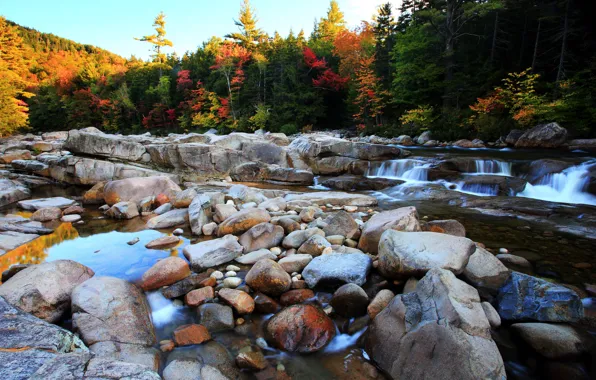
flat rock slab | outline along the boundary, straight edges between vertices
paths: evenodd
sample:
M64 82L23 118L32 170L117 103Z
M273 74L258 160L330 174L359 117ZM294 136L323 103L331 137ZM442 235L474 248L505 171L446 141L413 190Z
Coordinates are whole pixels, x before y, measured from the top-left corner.
M29 234L10 231L0 232L0 249L6 252L10 251L39 237L39 235L35 234Z
M65 208L74 205L76 202L70 199L62 197L54 197L52 198L45 198L19 201L18 204L22 209L32 211L36 211L42 208L53 207L61 208Z
M360 286L366 282L366 279L372 265L372 260L368 255L356 253L350 254L341 254L333 253L315 257L303 270L302 275L307 284L311 288L315 287L319 282L348 283L354 283Z
M348 205L353 206L361 206L363 207L374 206L378 204L377 198L367 195L350 193L340 192L311 192L313 193L291 194L286 195L284 199L286 201L296 201L301 200L323 205L328 203L333 205L342 206Z

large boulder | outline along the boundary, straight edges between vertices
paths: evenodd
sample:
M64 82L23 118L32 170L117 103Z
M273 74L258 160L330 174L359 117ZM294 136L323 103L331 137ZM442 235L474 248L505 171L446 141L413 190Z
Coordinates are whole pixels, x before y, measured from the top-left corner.
M63 148L75 153L81 153L92 156L100 156L110 158L115 158L130 161L139 161L146 152L146 148L140 143L133 141L126 137L117 136L105 134L88 133L75 130L71 130Z
M366 350L379 367L394 379L506 379L503 361L495 342L491 339L490 326L482 307L478 293L474 288L457 279L452 272L441 269L432 269L418 284L414 292L396 296L387 307L376 316L369 327L369 333L366 343Z
M230 234L238 235L243 233L260 223L268 222L272 219L270 215L267 211L257 208L251 209L243 209L231 215L220 224L218 230L218 236L222 236Z
M536 351L543 356L549 359L562 359L580 355L589 351L592 346L596 343L595 339L588 333L570 325L562 324L536 323L516 323L511 326L513 330L517 333Z
M157 289L163 286L168 286L182 280L190 275L190 269L188 263L182 258L174 256L171 256L159 261L151 267L148 271L143 274L140 287L145 291Z
M198 272L208 268L223 264L233 260L241 255L243 251L243 247L238 242L238 237L231 235L227 235L221 238L206 241L184 247L183 252L185 256L190 262L192 270Z
M155 344L156 340L154 328L151 320L150 311L145 296L138 287L121 279L110 277L93 277L76 287L72 293L72 320L73 328L88 346L101 342L111 341L115 342L148 346Z
M336 177L330 178L322 182L321 185L335 190L346 191L356 191L379 190L398 185L403 183L403 181L394 179L382 178L371 178L352 175L343 175Z
M58 260L31 266L19 272L0 286L0 295L8 302L22 310L32 314L41 319L54 323L60 320L70 308L71 296L73 289L93 276L94 272L86 266L70 260Z
M420 135L416 140L417 144L422 145L432 140L431 131L425 131L420 134Z
M246 284L255 290L271 296L277 296L289 290L292 282L289 274L276 262L270 259L261 259L252 266L245 278Z
M514 129L509 132L509 133L505 138L505 143L510 146L515 146L515 145L519 139L525 132L522 130Z
M358 248L364 252L375 254L377 253L380 239L384 231L391 229L398 231L413 232L420 231L421 229L418 219L417 209L411 206L383 212L373 215L363 226Z
M189 219L191 230L194 235L203 235L202 227L212 221L212 209L211 198L206 195L202 194L194 197L189 206L188 211Z
M567 130L555 122L546 124L539 125L527 131L516 141L515 146L517 148L558 148L567 140Z
M307 284L310 288L314 288L318 283L353 283L362 286L366 281L367 276L372 266L372 259L367 255L360 253L348 253L344 254L336 253L315 257L303 270L302 275Z
M530 320L544 322L575 322L583 317L583 306L580 297L571 289L531 276L514 271L498 292L498 312L503 320L523 321Z
M309 201L313 203L322 205L327 204L342 206L360 206L364 207L375 206L378 204L378 200L374 197L367 195L351 193L337 192L312 192L308 193L289 194L284 197L285 201Z
M487 291L490 293L496 293L508 279L510 275L510 270L490 252L478 246L477 245L475 252L471 255L463 272L463 277L476 288Z
M0 178L0 207L28 198L31 194L30 190L17 181L13 181L8 179Z
M332 320L320 309L312 305L294 305L286 308L272 317L268 322L266 326L266 340L279 349L291 352L308 353L315 352L322 349L335 335L335 326Z
M474 252L476 248L473 242L469 239L445 234L429 232L403 232L392 230L387 230L382 235L379 244L379 270L384 277L399 279L413 277L421 277L431 269L438 268L450 270L456 274L460 274L466 266L470 257Z
M266 248L266 249L278 246L284 237L284 231L283 227L269 223L261 223L256 225L240 236L239 242L244 248L244 252L252 252L261 249Z
M181 190L179 186L169 178L164 176L157 176L153 177L142 177L122 179L108 182L103 189L105 203L111 206L119 202L125 201L129 201L137 203L147 197L153 197L163 193L168 195L172 194L171 200L175 193Z
M47 379L51 377L33 377L32 375L42 367L54 360L67 361L80 356L85 356L84 365L90 356L87 348L82 341L71 332L60 327L37 318L14 307L0 297L0 347L0 378L5 379L23 380L28 379ZM66 379L68 377L57 377Z

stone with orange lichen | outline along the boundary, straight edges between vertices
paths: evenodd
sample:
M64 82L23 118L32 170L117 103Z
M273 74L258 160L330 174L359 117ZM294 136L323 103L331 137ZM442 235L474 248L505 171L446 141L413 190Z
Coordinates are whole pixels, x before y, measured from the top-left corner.
M289 290L291 286L291 277L278 263L270 259L262 259L255 263L245 277L246 284L252 288L265 294L273 296L279 295Z

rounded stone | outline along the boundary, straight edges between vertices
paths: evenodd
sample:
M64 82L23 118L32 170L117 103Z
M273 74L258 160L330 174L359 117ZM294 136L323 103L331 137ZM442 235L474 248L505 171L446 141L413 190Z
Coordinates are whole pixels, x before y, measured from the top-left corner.
M248 286L267 295L277 296L289 290L291 285L291 277L279 264L272 260L268 259L262 259L253 265L253 266L246 275L245 280Z
M360 286L352 283L343 285L334 293L330 303L338 315L348 318L357 317L363 315L367 312L367 308L369 301L367 294Z

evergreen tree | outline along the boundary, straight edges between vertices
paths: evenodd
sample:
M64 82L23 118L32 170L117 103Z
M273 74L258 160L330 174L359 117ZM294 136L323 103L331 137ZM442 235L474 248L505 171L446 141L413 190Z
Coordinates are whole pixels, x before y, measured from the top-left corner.
M231 38L245 47L251 50L266 37L262 30L257 27L257 19L255 13L248 0L244 0L243 4L240 11L238 20L234 21L236 26L240 29L240 32L231 33L225 36L227 38Z
M167 47L173 47L173 42L165 38L166 34L166 30L165 27L166 23L165 19L166 15L161 11L156 17L154 21L153 26L155 28L156 34L149 35L134 39L136 40L149 43L153 45L153 49L155 52L154 56L154 60L161 64L163 61L164 63L166 57L164 53L162 53L162 48ZM160 77L161 75L161 68L160 70Z

